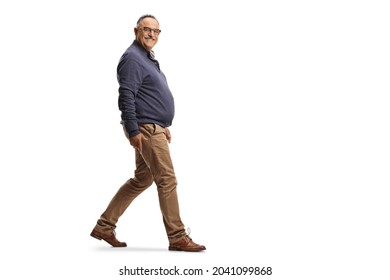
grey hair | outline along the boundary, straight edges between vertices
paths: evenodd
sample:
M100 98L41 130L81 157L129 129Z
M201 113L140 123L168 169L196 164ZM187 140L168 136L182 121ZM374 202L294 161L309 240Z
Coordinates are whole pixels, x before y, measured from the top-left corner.
M141 23L143 20L143 19L148 18L152 18L156 20L157 22L158 23L159 23L155 16L154 16L150 14L146 14L144 15L143 15L138 19L136 27L139 28Z

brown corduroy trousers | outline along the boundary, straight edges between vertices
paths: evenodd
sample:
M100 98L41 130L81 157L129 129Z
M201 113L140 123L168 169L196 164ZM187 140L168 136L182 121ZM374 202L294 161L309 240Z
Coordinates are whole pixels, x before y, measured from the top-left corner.
M147 141L143 141L142 154L135 148L136 168L133 178L129 179L117 192L100 218L97 222L95 229L100 232L109 234L116 228L116 224L119 218L135 198L155 182L158 192L160 208L162 213L164 224L169 241L174 242L181 238L185 234L185 229L180 217L178 199L176 190L177 182L171 158L168 143L165 134L165 129L155 124L142 124L139 128L141 132L147 139Z

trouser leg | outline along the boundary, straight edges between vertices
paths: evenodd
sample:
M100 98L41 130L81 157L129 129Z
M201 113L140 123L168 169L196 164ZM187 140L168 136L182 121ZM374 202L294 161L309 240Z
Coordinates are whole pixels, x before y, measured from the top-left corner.
M142 155L152 174L158 190L159 202L164 224L169 241L173 242L185 234L184 226L181 220L177 192L177 182L170 154L168 143L165 134L165 129L157 125L151 124L141 125L140 128L141 132L145 135L148 140L144 141Z
M116 224L118 220L134 199L145 190L153 183L153 177L147 165L138 151L136 149L136 169L134 173L134 177L125 182L112 199L107 208L101 216L96 225L95 228L98 232L109 233L116 228Z

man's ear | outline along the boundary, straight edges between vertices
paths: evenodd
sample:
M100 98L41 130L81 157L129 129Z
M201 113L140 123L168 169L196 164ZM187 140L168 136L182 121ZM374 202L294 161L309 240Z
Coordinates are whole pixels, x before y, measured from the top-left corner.
M137 32L138 30L135 26L134 31L135 36L137 36Z

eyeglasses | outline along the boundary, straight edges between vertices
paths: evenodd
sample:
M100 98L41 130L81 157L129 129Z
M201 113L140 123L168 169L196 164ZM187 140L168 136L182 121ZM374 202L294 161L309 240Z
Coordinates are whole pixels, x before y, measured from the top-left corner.
M149 27L143 27L142 31L146 33L149 33L154 32L154 33L157 37L161 32L161 30L159 29L153 29Z

